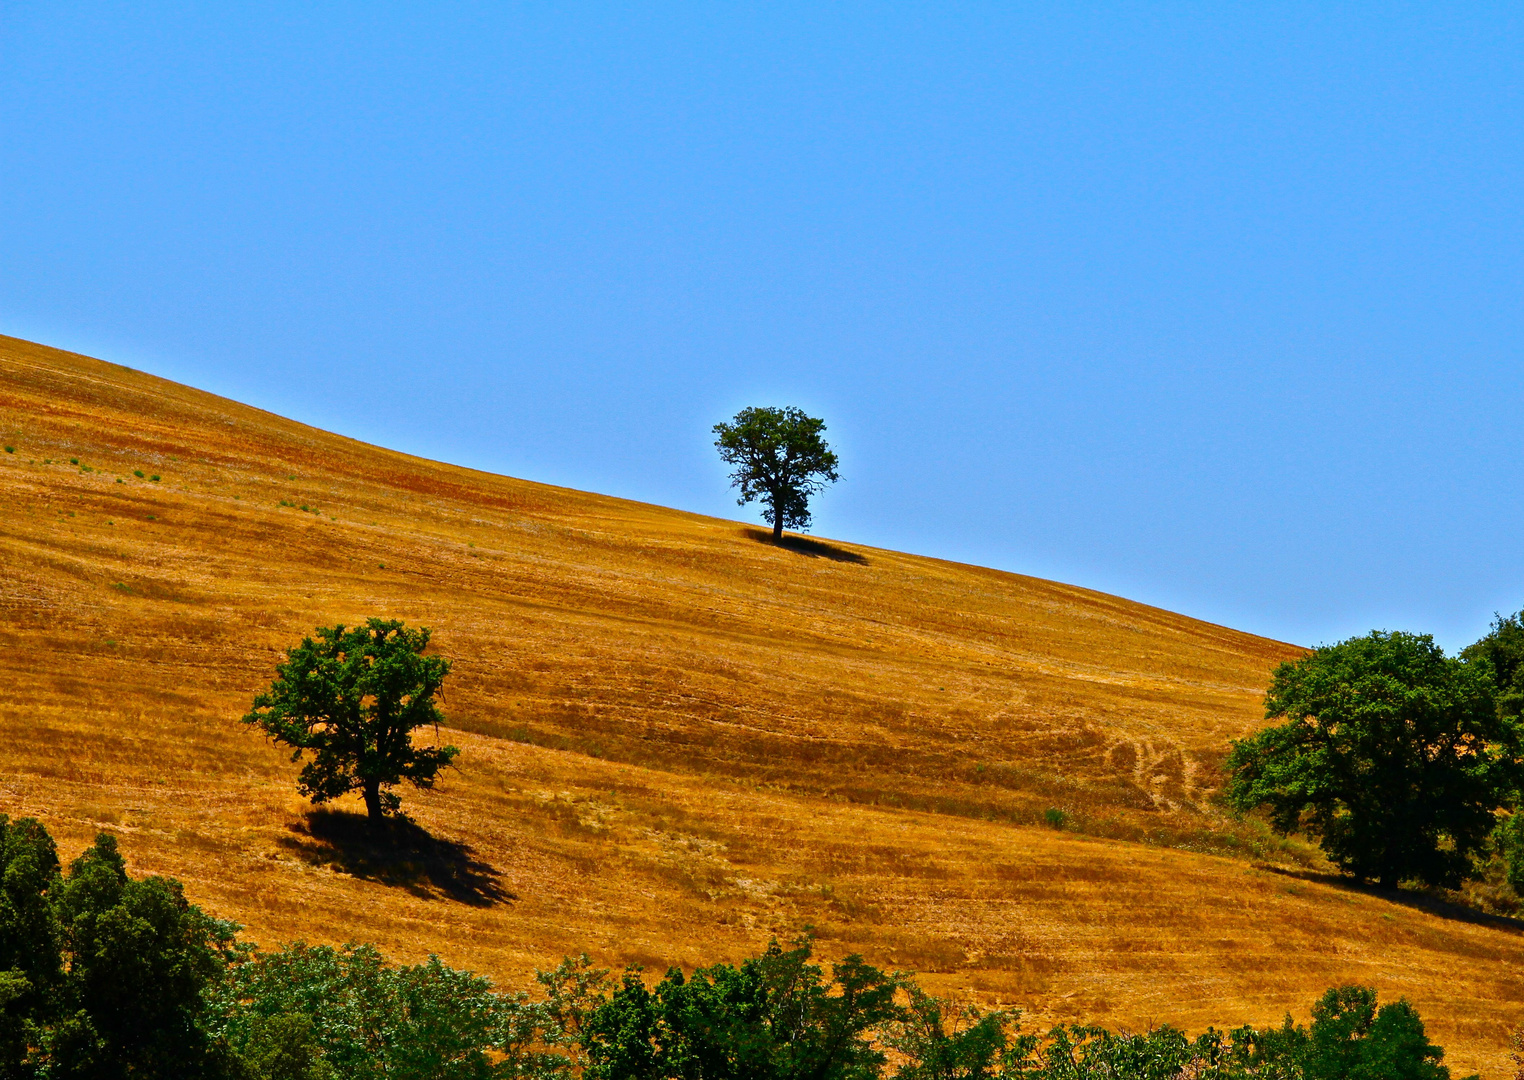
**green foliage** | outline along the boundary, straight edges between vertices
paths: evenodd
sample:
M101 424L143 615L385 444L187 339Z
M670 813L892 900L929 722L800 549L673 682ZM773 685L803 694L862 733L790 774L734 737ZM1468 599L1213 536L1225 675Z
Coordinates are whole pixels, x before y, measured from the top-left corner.
M1488 634L1463 650L1460 655L1467 662L1483 662L1490 668L1496 689L1498 709L1503 716L1517 720L1524 714L1524 611L1507 616L1496 616Z
M547 996L543 1006L546 1026L541 1036L544 1042L561 1048L568 1058L572 1068L580 1073L586 1064L586 1056L582 1050L587 1021L607 1000L606 990L609 984L609 971L594 966L586 953L576 958L564 958L556 968L548 972L539 970L535 976Z
M730 480L739 490L738 506L760 499L767 509L775 537L780 537L785 527L808 528L811 518L807 501L828 483L837 481L838 457L823 440L824 423L796 408L753 407L741 410L730 423L715 424L713 430L717 437L715 444L723 461L734 468Z
M371 618L362 628L324 627L289 651L271 688L257 696L243 722L261 727L272 740L293 747L292 760L311 754L299 776L298 789L318 805L352 791L361 791L372 822L397 809L400 800L389 788L404 781L422 789L432 787L439 771L450 764L459 751L454 746L420 747L412 745L413 730L443 721L433 700L450 668L448 660L423 655L430 638L429 629L409 630L400 622Z
M744 961L739 967L723 964L697 970L688 980L674 967L654 989L647 990L637 969L628 970L613 997L586 1017L582 1038L589 1080L764 1080L805 1077L815 1080L877 1080L886 1059L871 1035L902 1016L894 998L903 985L903 977L883 974L854 955L833 966L829 980L819 966L809 962L811 950L807 940L786 951L774 941L763 955Z
M897 1052L904 1062L896 1073L896 1080L992 1080L1005 1074L1009 1056L1008 1029L1015 1024L1016 1014L1003 1011L984 1013L972 1006L957 1006L930 995L908 980L904 987L908 1000L898 1019L886 1028L884 1043ZM1030 1047L1018 1042L1017 1053Z
M31 1058L42 1040L42 1029L50 1014L53 997L63 977L59 935L50 903L60 881L60 866L53 840L35 819L12 821L0 814L0 1078L25 1076L24 1063Z
M1428 635L1371 632L1278 667L1266 699L1266 716L1289 721L1232 745L1227 799L1241 812L1268 806L1272 826L1284 834L1300 829L1318 837L1327 855L1346 872L1390 886L1409 878L1453 888L1473 873L1472 856L1485 847L1495 822L1494 811L1518 785L1521 749L1519 724L1498 715L1488 668L1447 657Z
M1405 999L1377 1008L1374 988L1348 986L1329 990L1313 1007L1313 1020L1306 1052L1305 1073L1307 1080L1449 1080L1449 1069L1441 1064L1443 1050L1429 1043L1420 1017Z
M1054 807L1049 807L1044 813L1044 821L1051 827L1055 829L1062 829L1067 821L1068 815L1061 809Z
M284 1013L271 1016L255 1015L248 1022L239 1056L247 1080L338 1080L338 1075L325 1058L311 1018L301 1014Z
M232 926L211 919L186 901L178 882L164 878L130 879L113 837L103 833L71 866L69 877L57 891L52 904L68 963L49 1044L50 1078L102 1080L141 1076L210 1077L220 1075L225 1066L201 1024L204 1006L203 993L219 978L230 953Z
M138 478L142 479L145 475L144 471L140 469L133 470L133 475Z
M1524 813L1517 810L1501 819L1495 831L1494 836L1497 852L1502 858L1508 883L1519 895L1524 896Z
M349 945L339 949L299 944L234 965L213 1002L217 1031L251 1067L268 1069L268 1074L315 1078L333 1076L354 1080L481 1080L514 1077L547 1077L566 1071L567 1057L543 1050L549 1019L545 1005L528 1003L526 995L495 994L486 979L444 966L436 957L415 967L388 965L374 947Z

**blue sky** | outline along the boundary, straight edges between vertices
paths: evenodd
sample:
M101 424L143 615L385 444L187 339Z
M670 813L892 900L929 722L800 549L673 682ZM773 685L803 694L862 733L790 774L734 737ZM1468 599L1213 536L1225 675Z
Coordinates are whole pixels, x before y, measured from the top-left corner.
M1060 578L1283 639L1315 644L1377 627L1430 631L1452 649L1482 634L1494 611L1524 607L1524 422L1521 11L1516 5L376 5L56 4L0 6L0 331L103 356L366 440L452 462L714 514L737 516L708 428L748 404L796 404L826 419L844 479L815 505L817 534Z

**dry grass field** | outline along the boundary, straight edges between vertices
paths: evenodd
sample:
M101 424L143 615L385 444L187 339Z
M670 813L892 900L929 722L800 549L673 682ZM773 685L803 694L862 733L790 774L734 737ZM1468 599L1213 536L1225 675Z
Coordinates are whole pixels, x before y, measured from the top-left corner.
M372 940L401 960L437 954L514 987L569 952L656 968L735 958L812 924L827 957L857 950L877 964L918 970L932 990L1021 1007L1033 1023L1075 1018L1120 1026L1278 1021L1336 982L1361 981L1415 1001L1454 1066L1503 1077L1507 1030L1524 1024L1524 925L1411 896L1392 899L1330 879L1311 850L1226 818L1212 800L1227 742L1256 728L1268 669L1298 649L1071 586L827 540L772 547L758 528L456 468L370 447L118 366L0 337L0 478L0 812L42 817L71 857L101 828L117 833L134 869L177 875L200 905L245 924L256 942ZM284 649L316 626L379 614L429 626L454 667L444 704L461 763L433 793L403 793L417 827L401 852L372 849L349 808L314 815L294 793L295 765L238 721Z

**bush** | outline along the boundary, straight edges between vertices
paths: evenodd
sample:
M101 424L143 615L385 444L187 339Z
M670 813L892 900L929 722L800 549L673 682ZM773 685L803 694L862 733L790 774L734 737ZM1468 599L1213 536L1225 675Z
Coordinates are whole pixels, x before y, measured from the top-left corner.
M212 1003L214 1029L245 1062L285 1062L289 1075L318 1077L331 1075L353 1080L472 1080L477 1078L549 1075L563 1070L566 1057L530 1049L535 1037L548 1023L544 1004L529 1004L526 995L494 994L487 979L446 967L435 957L415 967L389 966L373 946L347 945L340 949L296 943L282 950L234 964Z
M904 985L904 977L882 973L854 955L833 966L830 978L809 960L811 953L807 940L786 951L774 941L765 953L736 966L721 964L695 971L690 980L674 967L654 989L647 990L637 968L628 970L615 994L587 1018L581 1037L589 1080L632 1080L636 1077L739 1079L746 1077L808 1077L823 1080L864 1080L881 1075L886 1059L872 1036L902 1016L894 998Z

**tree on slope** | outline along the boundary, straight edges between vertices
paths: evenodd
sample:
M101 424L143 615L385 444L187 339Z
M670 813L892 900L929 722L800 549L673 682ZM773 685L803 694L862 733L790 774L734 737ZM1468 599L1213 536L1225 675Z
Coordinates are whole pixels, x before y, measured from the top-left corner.
M1287 722L1232 745L1227 798L1240 812L1267 806L1273 827L1283 833L1301 830L1317 837L1331 860L1360 880L1374 879L1391 888L1407 878L1453 888L1472 873L1472 855L1483 848L1495 824L1495 811L1519 787L1521 747L1519 725L1497 711L1490 672L1484 666L1446 657L1429 635L1372 632L1278 666L1266 699L1266 719L1284 718Z
M431 637L429 629L408 630L401 621L372 618L362 627L350 629L342 624L321 628L290 651L270 688L256 697L243 722L261 727L272 740L293 748L292 761L311 754L298 779L299 791L319 804L356 790L362 794L371 823L378 824L401 803L390 788L403 781L422 789L432 787L440 770L451 764L459 750L452 746L415 747L411 734L419 727L439 724L443 718L433 700L451 666L445 658L423 655Z
M823 440L824 422L796 408L753 407L742 410L730 423L715 424L716 446L724 463L735 467L730 480L739 490L738 506L760 499L767 508L775 540L781 539L784 527L807 528L811 519L807 501L828 483L838 481L837 456Z

